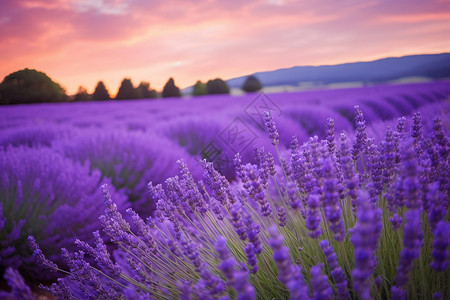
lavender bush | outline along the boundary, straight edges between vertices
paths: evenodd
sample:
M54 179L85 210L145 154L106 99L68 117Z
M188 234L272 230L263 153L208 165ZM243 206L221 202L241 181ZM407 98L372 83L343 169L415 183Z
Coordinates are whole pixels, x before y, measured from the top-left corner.
M89 239L93 230L100 225L98 219L102 203L99 199L99 186L109 180L101 181L100 172L90 172L88 166L76 164L55 153L49 148L34 149L19 147L8 147L0 150L0 168L1 172L0 191L0 262L1 275L7 267L18 268L28 279L41 280L52 276L42 271L41 267L33 263L32 255L27 244L27 238L29 234L34 235L48 256L54 260L61 262L58 254L62 246L71 248L76 238ZM119 206L124 207L124 197L112 190Z
M155 205L148 199L147 184L149 180L162 181L167 177L176 174L177 168L174 163L180 156L186 156L185 152L159 136L134 132L119 131L107 133L92 128L69 139L61 140L53 145L53 149L76 162L89 164L91 170L99 170L102 178L109 178L116 189L123 192L136 210L142 213L148 214L152 212ZM192 164L193 160L186 159Z
M213 168L212 163L203 161L204 181L196 181L184 161L178 161L179 175L167 179L164 184L148 183L151 198L157 203L154 215L143 219L131 209L127 210L132 222L127 222L119 211L106 185L101 186L106 210L100 218L104 235L117 246L110 256L98 231L94 231L94 243L90 244L77 239L78 251L62 250L62 256L69 268L58 266L46 258L31 235L28 239L39 262L63 275L57 282L44 288L64 299L84 298L89 299L289 299L397 299L450 298L450 271L448 267L449 227L449 152L448 135L441 119L434 118L432 129L427 135L422 131L420 114L415 116L413 126L407 126L406 119L400 118L395 127L387 127L384 139L376 141L367 134L363 112L357 108L355 139L342 132L337 139L334 129L333 120L329 120L324 141L314 136L301 145L296 138L291 143L290 158L283 161L279 149L279 135L270 113L266 114L267 132L278 159L262 149L257 149L254 164L244 162L238 153L234 161L238 181L230 182Z

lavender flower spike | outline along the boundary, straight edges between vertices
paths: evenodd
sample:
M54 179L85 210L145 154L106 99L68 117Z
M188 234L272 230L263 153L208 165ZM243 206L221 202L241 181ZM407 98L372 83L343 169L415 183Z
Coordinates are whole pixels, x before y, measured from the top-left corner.
M345 274L337 261L337 257L333 249L329 244L328 240L323 240L319 243L326 257L330 270L332 276L335 282L337 293L337 299L349 299L350 295L347 286L347 279Z
M412 268L414 260L419 257L421 248L423 244L423 233L421 230L421 221L420 217L421 213L421 209L413 209L407 211L405 214L406 222L404 228L403 250L401 250L399 264L396 275L394 279L395 285L391 289L393 299L405 299L406 293L407 292L403 289L408 282L409 273Z
M272 144L275 146L279 143L279 135L274 122L273 121L272 116L270 111L266 111L265 114L265 124L267 131L268 129L269 137L270 139Z
M313 300L328 300L332 298L333 292L332 288L331 287L328 282L328 279L326 275L322 274L321 270L323 266L323 264L319 264L314 266L311 268L311 274L312 276L311 283L313 290Z
M302 277L299 269L297 265L292 265L291 259L289 254L289 250L284 244L282 235L279 234L275 226L271 226L268 230L270 235L269 244L273 251L273 258L277 266L279 274L278 280L286 286L290 290L291 294L291 299L309 299L309 296L307 294L307 288ZM293 295L297 295L294 298Z
M308 203L309 209L307 210L306 219L306 227L308 228L309 232L308 231L309 236L313 238L317 238L321 235L322 231L320 227L321 222L320 207L320 196L317 194L312 194L312 193L308 195Z
M244 249L247 259L248 265L252 267L253 268L249 271L253 274L257 274L256 273L258 269L257 262L255 254L255 246L251 243L250 243L246 245Z
M11 288L11 292L10 295L11 295L13 299L32 300L35 298L33 297L30 289L25 283L18 271L10 267L8 268L7 268L4 274L4 278L7 282L10 288ZM0 297L2 297L2 293L0 291Z
M237 299L242 300L250 300L255 298L255 294L253 286L248 282L248 272L245 270L236 271L236 263L230 258L231 254L226 244L226 239L222 236L218 238L218 239L215 245L215 248L221 261L218 267L222 272L230 285L239 293Z
M373 255L378 245L378 241L381 233L382 226L381 219L382 214L381 209L375 207L368 199L367 194L363 193L360 193L357 200L357 214L356 212L357 221L356 225L351 229L349 229L350 239L354 246L355 266L352 272L353 284L354 289L360 296L364 300L371 299L368 281L376 266L376 257Z
M431 268L438 272L443 271L448 268L449 264L448 260L449 254L448 248L450 245L450 223L446 222L443 220L437 224L435 229L433 232L434 236L432 256Z
M352 149L352 157L355 162L359 157L362 152L364 152L366 145L367 139L367 135L365 131L366 127L365 123L366 123L362 112L359 108L359 106L355 106L356 112L355 122L356 128L356 141Z
M289 255L289 251L287 247L283 244L283 238L277 231L276 227L273 226L269 228L270 237L269 244L273 251L273 258L278 268L279 274L278 280L286 286L292 276L291 269L291 259Z
M334 119L330 118L328 118L327 121L328 121L327 126L327 137L326 139L329 153L332 157L335 153L336 145L335 138L335 134L334 129L335 131L335 126Z
M46 258L36 242L36 241L33 236L28 236L28 240L30 247L33 252L33 256L35 257L39 264L48 268L52 270L52 271L56 271L59 270L58 266L54 263Z
M341 217L341 209L339 201L338 186L338 182L334 173L336 171L333 167L331 158L326 154L322 160L323 188L323 204L325 216L329 224L331 230L334 234L334 238L338 241L342 241L345 235L345 227L343 221Z

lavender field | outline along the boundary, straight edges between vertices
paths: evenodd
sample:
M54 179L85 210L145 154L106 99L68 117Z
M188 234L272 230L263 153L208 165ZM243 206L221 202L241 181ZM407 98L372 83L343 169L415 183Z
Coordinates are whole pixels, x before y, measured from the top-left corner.
M0 267L3 278L0 295L14 299L33 299L45 292L61 299L450 299L449 150L450 82L441 82L285 93L205 96L192 98L0 106Z

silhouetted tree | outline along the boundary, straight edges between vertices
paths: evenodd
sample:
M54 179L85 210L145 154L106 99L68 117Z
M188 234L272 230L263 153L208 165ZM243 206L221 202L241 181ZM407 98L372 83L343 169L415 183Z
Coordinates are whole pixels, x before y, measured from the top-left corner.
M209 80L206 85L208 95L209 94L229 94L230 91L228 86L226 82L219 78L217 78L213 80Z
M205 83L202 83L199 79L194 86L193 89L193 93L192 93L194 96L205 95L207 94L206 85Z
M242 90L246 92L254 92L258 91L262 89L262 86L258 79L253 75L249 75L251 76L248 76L245 82L242 87Z
M108 91L105 86L103 82L104 81L100 81L98 82L93 94L92 95L92 100L110 100L111 98Z
M89 101L91 99L91 95L88 93L86 88L82 86L81 85L78 89L77 93L73 96L73 101Z
M0 86L0 103L5 104L21 104L47 102L58 102L67 101L68 97L63 88L44 73L33 69L27 69L17 71L6 76Z
M138 95L139 98L146 98L144 99L153 98L157 98L157 92L153 89L150 88L150 83L146 82L141 82L137 88L136 88Z
M138 92L134 87L131 81L132 80L128 78L124 78L119 89L115 99L119 100L128 99L138 99L139 97Z
M181 95L179 88L175 85L174 81L175 80L171 77L165 85L162 92L162 96L166 98L167 97L180 97Z

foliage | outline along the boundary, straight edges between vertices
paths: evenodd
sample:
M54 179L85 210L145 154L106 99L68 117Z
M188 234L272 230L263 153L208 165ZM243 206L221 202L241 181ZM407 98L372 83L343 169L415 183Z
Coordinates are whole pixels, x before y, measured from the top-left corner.
M165 98L170 97L180 97L181 95L179 88L175 85L174 79L171 76L167 82L164 87L162 92L162 96Z
M195 84L193 88L193 91L192 95L195 96L206 95L207 93L206 84L198 80Z
M97 84L93 94L92 95L92 100L110 100L111 98L108 91L105 86L103 82L104 81L99 81Z
M59 102L66 101L68 98L64 90L60 85L56 83L44 73L33 69L24 68L25 69L12 73L6 76L0 86L0 104L22 104L48 102Z
M78 89L77 93L73 96L73 101L89 101L91 99L91 95L88 93L86 88L82 86L81 85Z
M98 231L94 232L94 246L77 240L78 251L71 253L63 249L62 254L69 266L68 275L47 289L57 296L70 299L70 293L82 291L87 298L193 299L212 299L223 297L242 299L267 298L290 299L401 299L450 298L450 287L446 284L450 278L449 255L450 238L448 181L449 145L448 136L440 119L434 118L432 132L426 136L422 130L420 113L415 115L412 128L408 132L404 118L400 118L395 128L387 126L385 138L378 142L367 136L364 115L356 106L356 135L353 144L345 133L340 133L338 141L334 132L334 121L329 119L326 138L321 141L313 136L301 146L295 137L291 142L289 162L280 166L274 162L274 157L263 149L256 150L256 164L244 164L237 153L234 163L239 182L229 182L206 161L202 162L205 182L195 181L183 160L178 162L180 172L178 176L168 178L164 185L149 183L148 187L156 205L155 215L144 220L132 210L127 210L133 224L128 223L117 210L106 185L102 186L106 212L100 219L106 236L118 246L111 259ZM280 162L279 133L268 111L265 116L266 130ZM29 237L35 255L40 262L54 270L63 270L43 257L33 238Z
M138 99L139 97L139 93L134 87L131 81L132 80L128 78L124 78L122 81L115 99L119 100L130 99Z
M219 78L217 78L213 80L209 80L206 84L207 94L229 94L230 91L228 86L226 82Z
M262 86L258 79L253 75L251 75L247 77L242 87L242 90L246 92L256 92L262 89Z
M150 88L150 83L146 82L141 82L137 88L136 89L138 94L138 98L150 99L151 98L157 98L157 92L153 89Z

